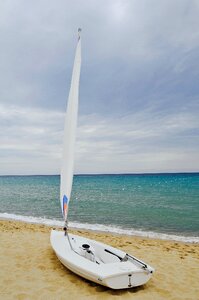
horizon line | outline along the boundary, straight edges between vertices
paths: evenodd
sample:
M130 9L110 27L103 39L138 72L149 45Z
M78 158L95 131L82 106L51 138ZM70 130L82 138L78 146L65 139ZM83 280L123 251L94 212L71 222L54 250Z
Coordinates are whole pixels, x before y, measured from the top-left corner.
M119 175L155 175L178 174L198 174L199 172L199 171L183 171L179 172L149 172L137 173L139 172L131 173L124 173L126 172L118 173L79 173L73 175L75 176L102 176ZM6 175L0 175L0 177L4 177L9 176L7 177L16 176L60 176L60 174L8 174Z

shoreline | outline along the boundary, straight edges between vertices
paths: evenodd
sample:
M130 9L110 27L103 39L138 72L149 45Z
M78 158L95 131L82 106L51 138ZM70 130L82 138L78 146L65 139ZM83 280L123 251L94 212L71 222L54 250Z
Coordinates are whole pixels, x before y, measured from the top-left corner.
M100 232L104 234L109 233L113 235L127 236L131 237L146 238L158 240L180 242L184 243L199 244L199 236L190 236L170 234L164 233L160 233L151 231L131 230L123 229L119 227L114 227L109 225L95 224L69 222L69 227L73 230L79 230L93 232ZM7 220L15 222L22 222L32 224L44 225L50 227L58 227L63 228L63 221L52 219L46 219L38 217L24 216L5 213L0 213L0 220Z
M153 300L156 299L197 299L198 293L198 281L199 245L195 244L130 236L119 235L106 232L100 232L77 229L74 230L70 229L70 232L100 241L127 252L144 261L155 268L155 272L149 282L143 286L126 290L112 290L81 278L68 270L60 263L52 249L50 243L50 230L56 226L50 226L6 220L0 220L0 229L1 233L0 248L0 279L2 283L0 290L0 295L2 299L63 299L101 299L109 300L117 296L117 299Z

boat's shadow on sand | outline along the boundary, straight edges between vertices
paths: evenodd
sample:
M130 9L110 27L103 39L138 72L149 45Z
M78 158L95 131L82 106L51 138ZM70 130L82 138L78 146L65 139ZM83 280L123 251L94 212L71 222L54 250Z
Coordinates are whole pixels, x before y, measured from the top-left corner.
M100 292L104 293L105 292L113 296L124 295L128 293L138 293L140 291L145 289L145 287L144 286L136 287L128 289L124 289L118 290L110 289L110 288L99 285L96 283L91 282L87 280L83 279L88 285L94 288L96 292L100 293Z

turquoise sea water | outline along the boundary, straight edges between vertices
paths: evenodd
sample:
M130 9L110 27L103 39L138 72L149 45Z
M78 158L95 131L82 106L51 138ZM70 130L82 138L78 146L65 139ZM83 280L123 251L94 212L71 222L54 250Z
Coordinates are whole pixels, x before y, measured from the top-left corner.
M98 229L124 233L146 235L148 234L184 237L199 237L199 173L187 173L185 174L150 174L128 175L78 175L74 177L72 196L69 206L69 220L73 226L84 228ZM59 176L0 176L0 217L23 219L25 215L30 220L37 222L55 223L62 220L59 198Z

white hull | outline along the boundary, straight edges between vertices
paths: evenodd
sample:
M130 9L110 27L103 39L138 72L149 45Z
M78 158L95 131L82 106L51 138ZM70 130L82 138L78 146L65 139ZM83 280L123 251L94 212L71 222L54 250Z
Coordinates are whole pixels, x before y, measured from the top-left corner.
M114 289L122 289L136 287L145 284L151 277L154 269L148 265L132 256L128 256L125 252L99 242L75 235L68 234L68 237L64 235L64 232L60 231L52 230L50 239L52 247L61 263L69 269L80 276L97 283Z

